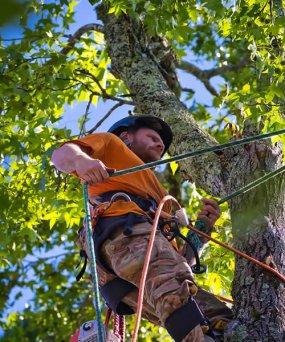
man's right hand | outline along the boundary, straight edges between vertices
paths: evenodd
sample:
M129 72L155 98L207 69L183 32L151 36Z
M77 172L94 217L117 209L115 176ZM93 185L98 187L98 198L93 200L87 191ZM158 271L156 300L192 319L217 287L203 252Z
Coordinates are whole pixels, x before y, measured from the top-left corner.
M78 176L82 179L88 182L89 185L94 185L97 183L103 182L107 180L109 176L109 172L114 172L115 170L111 168L106 167L104 163L98 159L94 159L90 157L87 155L81 155L76 157L75 162L75 170Z
M52 161L57 168L59 170L66 173L71 173L76 171L78 177L86 181L91 185L106 181L109 176L108 172L113 172L116 170L111 168L106 167L102 161L90 157L86 148L77 145L73 143L67 143L52 153Z

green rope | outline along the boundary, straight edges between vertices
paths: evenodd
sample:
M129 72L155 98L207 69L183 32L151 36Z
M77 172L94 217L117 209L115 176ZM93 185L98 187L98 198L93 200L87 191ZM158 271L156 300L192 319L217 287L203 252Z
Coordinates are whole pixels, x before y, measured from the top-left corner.
M83 185L84 205L86 216L86 224L88 241L90 253L90 264L93 281L93 287L94 293L93 302L97 318L98 326L98 333L99 337L98 342L104 342L105 338L101 314L101 309L99 297L99 292L98 279L96 269L96 260L92 235L91 217L88 198L88 185L85 181Z
M171 163L171 162L181 160L192 157L201 155L206 153L219 151L230 147L242 145L255 141L257 141L269 138L273 136L280 135L285 133L285 129L276 131L262 134L245 138L238 140L205 148L197 150L192 152L188 152L171 157L167 159L161 160L156 161L137 166L122 170L117 171L113 173L109 173L110 177L128 174L138 171L155 167L159 165Z
M236 191L226 196L218 201L218 203L219 205L237 196L255 188L265 182L272 178L273 178L278 175L285 171L285 165L281 167L269 173L268 173L254 181L249 183L243 187L240 188Z

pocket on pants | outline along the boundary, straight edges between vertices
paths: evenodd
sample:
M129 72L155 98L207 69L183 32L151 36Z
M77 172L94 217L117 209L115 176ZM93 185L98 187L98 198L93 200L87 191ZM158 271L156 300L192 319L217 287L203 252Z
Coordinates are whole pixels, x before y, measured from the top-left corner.
M145 260L147 247L149 240L147 237L131 238L126 237L126 238L116 241L112 241L107 245L105 247L105 251L108 256L111 265L115 273L120 277L124 279L129 280L133 278L137 278L138 274L140 279L143 266Z

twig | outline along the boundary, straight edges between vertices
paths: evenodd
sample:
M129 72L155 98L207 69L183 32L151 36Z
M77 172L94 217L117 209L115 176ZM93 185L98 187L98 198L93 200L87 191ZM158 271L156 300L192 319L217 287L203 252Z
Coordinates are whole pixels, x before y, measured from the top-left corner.
M217 124L219 128L220 127L224 120L224 119L230 115L230 113L226 113L225 115L221 117L216 120L216 123L209 127L209 129L211 132L213 128L214 128Z
M111 95L106 93L105 88L103 93L100 93L96 91L94 91L85 83L77 79L72 79L74 80L81 83L81 85L82 85L91 93L95 95L100 96L105 99L109 99L120 102L120 103L125 104L131 105L135 106L136 104L135 102L131 101L127 101Z
M101 120L99 120L97 124L92 128L88 131L87 130L86 134L90 134L97 130L101 125L111 114L114 110L123 105L122 103L118 103L112 107Z
M265 9L268 4L269 4L270 0L267 0L264 5L258 13L257 11L256 17L258 17Z
M7 37L7 39L3 38L0 39L0 41L13 41L22 40L26 38L24 37L20 37L22 38L12 38L8 39Z
M104 96L106 94L106 90L102 87L97 77L89 72L88 70L84 69L76 69L75 72L75 74L79 74L78 73L81 75L86 76L90 78L97 84L101 91Z
M87 24L79 28L74 34L70 36L68 42L67 41L67 46L63 48L60 52L61 54L66 55L74 46L80 39L82 35L90 31L97 31L103 33L104 33L104 26L103 26L99 24L91 23L92 24Z
M80 130L79 137L82 137L84 132L84 130L87 119L90 107L91 104L94 96L94 94L90 94L89 100L87 105L86 108L85 112L83 116L83 119L82 124Z

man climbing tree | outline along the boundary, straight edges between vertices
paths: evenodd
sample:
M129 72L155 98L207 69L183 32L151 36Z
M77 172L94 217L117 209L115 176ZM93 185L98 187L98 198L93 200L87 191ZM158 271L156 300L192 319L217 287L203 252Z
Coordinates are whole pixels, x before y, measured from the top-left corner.
M97 211L108 202L107 208L102 212L94 226L94 238L100 269L101 288L106 300L114 311L123 315L135 312L138 298L138 291L151 230L151 219L159 203L166 194L151 170L109 178L108 171L125 169L149 162L159 160L169 147L172 141L172 131L164 121L155 117L145 116L131 116L123 119L113 125L109 130L112 134L95 134L64 145L53 154L52 160L60 171L74 174L90 184L89 199ZM165 236L159 230L155 238L153 255L150 261L146 282L144 299L143 316L155 324L160 324L166 328L175 341L204 341L202 325L206 333L215 338L214 332L208 326L207 319L211 322L212 328L221 332L232 317L230 309L212 295L201 290L194 284L193 275L186 259L171 247ZM209 234L219 216L218 205L214 200L204 199L205 203L197 217L204 222ZM159 225L163 230L163 219Z
M49 162L53 150L62 142L94 133L102 121L115 122L122 111L117 109L123 105L136 112L161 118L171 126L174 138L168 152L172 156L226 141L281 129L284 125L284 45L284 1L223 1L117 0L103 1L89 0L98 16L74 29L71 25L76 19L75 12L81 12L72 0L49 2L30 0L1 17L1 23L14 13L21 13L19 24L23 30L11 37L1 31L0 67L1 181L0 201L1 211L1 279L0 303L5 333L0 339L8 342L46 340L57 341L61 338L67 340L76 326L93 315L88 286L83 282L71 282L74 265L78 262L74 247L74 232L78 229L84 213L78 206L83 197L76 178L58 174ZM213 288L217 294L232 293L235 322L227 337L228 341L285 341L285 306L284 283L248 260L228 253L217 247L205 250L209 268L208 276L196 278L206 286ZM168 168L160 180L170 193L180 195L179 187L183 184L183 201L192 200L191 210L193 216L198 192L209 198L222 198L261 176L279 168L284 162L284 137L276 137L271 140L251 143L179 162L179 169L170 179ZM284 176L279 176L257 188L235 198L222 207L222 215L216 226L220 238L285 275L285 185ZM87 102L79 121L79 133L63 128L61 118L68 105L77 105L79 100ZM34 295L33 304L20 313L5 312L15 301L10 297L21 298L22 290L28 288ZM142 321L141 337L157 341L164 339L162 331ZM116 104L101 118L102 110L94 110L100 98ZM203 88L197 89L190 75L198 79ZM42 255L59 248L60 253ZM66 117L68 123L75 119Z

